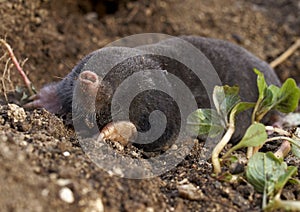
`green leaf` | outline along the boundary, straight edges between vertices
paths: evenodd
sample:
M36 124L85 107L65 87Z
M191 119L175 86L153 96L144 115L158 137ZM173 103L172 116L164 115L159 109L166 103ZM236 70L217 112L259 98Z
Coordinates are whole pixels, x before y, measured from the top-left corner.
M270 197L274 197L275 185L281 177L281 183L284 182L284 176L287 170L287 165L283 160L276 158L272 152L264 153L258 152L252 156L249 160L246 171L246 176L248 181L257 191L263 193L266 189L266 194Z
M263 111L267 110L267 111L271 110L272 107L274 102L276 101L278 94L276 90L276 87L279 89L279 87L278 87L274 85L270 85L269 87L265 89L264 96L260 104L260 110Z
M257 81L258 93L259 93L258 97L253 113L252 118L252 122L256 121L260 121L263 117L269 110L269 106L273 97L271 96L273 96L272 92L268 91L267 83L266 82L263 73L256 69L254 69L254 71L257 75Z
M254 123L248 128L244 136L239 143L234 146L225 153L227 154L224 154L223 158L227 158L232 152L244 147L251 147L263 145L267 138L267 134L265 130L265 126L262 124L258 123Z
M257 83L259 95L254 111L254 115L252 116L252 120L260 121L264 116L267 112L273 109L279 110L281 112L286 113L293 112L298 106L299 101L300 97L300 90L297 86L295 81L290 78L285 81L281 88L274 85L267 86L267 84L262 73L256 69L253 70L257 75Z
M231 110L230 115L230 122L234 121L235 117L238 113L242 112L254 107L255 105L255 103L245 102L239 102L239 103L235 105L233 109Z
M257 84L259 95L258 100L260 100L260 101L264 98L265 94L265 90L267 89L267 84L264 77L263 73L258 70L259 69L254 68L254 72L258 75L257 78Z
M289 78L289 79L286 80L282 86L278 95L278 98L276 102L275 109L279 110L281 112L286 113L293 112L298 106L300 95L300 90L297 85L294 79Z
M270 85L267 90L269 90L272 94L272 102L275 102L277 99L280 92L280 88L279 87L274 85Z
M233 86L231 87L227 85L223 86L215 86L213 93L213 99L216 109L219 114L226 122L227 124L228 115L229 113L235 105L239 102L240 102L240 98L238 94L239 92L239 87L237 86Z
M244 136L239 143L234 146L225 153L227 154L224 154L223 158L227 158L232 152L244 147L248 147L259 146L263 144L266 140L267 138L267 134L265 130L265 126L262 124L258 123L254 123L248 128Z
M282 190L285 185L293 175L297 173L297 167L293 166L289 166L284 174L279 177L278 180L275 185L275 191L276 193Z
M292 152L296 157L300 158L300 138L298 136L299 131L298 129L300 128L297 128L295 132L293 132L292 136L291 140L292 139L290 142L291 144L291 148Z
M209 134L210 137L215 137L223 132L223 131L225 127L221 120L223 119L218 115L218 114L216 110L210 109L198 109L189 115L187 123L190 130L195 133L198 133L198 135L204 135Z
M294 135L293 138L292 136L293 141L291 145L292 147L292 151L295 156L299 158L300 158L300 141L298 137Z
M297 146L292 144L292 152L296 157L300 158L300 148Z
M224 86L215 86L213 94L213 99L216 109L217 110L209 109L199 109L189 115L188 120L188 128L194 132L198 133L198 135L202 135L209 134L209 137L215 137L221 134L227 128L228 122L228 114L234 109L234 113L233 118L236 113L241 112L252 107L253 107L254 103L240 103L240 97L238 96L239 90L239 86L233 86L231 87L226 85Z
M266 140L267 139L267 135L264 124L259 123L254 123L248 128L244 136L238 144L232 148L233 150L231 151L234 151L240 148L245 147L253 147L262 145Z
M296 185L300 185L300 180L299 180L295 178L290 178L288 182L291 184Z

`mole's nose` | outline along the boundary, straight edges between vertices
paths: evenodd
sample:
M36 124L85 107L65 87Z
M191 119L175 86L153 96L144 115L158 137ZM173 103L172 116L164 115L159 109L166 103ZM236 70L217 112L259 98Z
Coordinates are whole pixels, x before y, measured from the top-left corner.
M96 83L98 82L98 78L97 74L91 71L86 70L88 71L83 71L79 76L80 81L86 83Z
M79 84L78 90L79 88L77 95L80 95L78 96L83 99L90 98L93 102L96 97L100 84L101 81L103 81L99 79L102 79L95 73L91 71L87 70L88 71L83 71L79 76L79 80L78 78L79 83L78 86Z

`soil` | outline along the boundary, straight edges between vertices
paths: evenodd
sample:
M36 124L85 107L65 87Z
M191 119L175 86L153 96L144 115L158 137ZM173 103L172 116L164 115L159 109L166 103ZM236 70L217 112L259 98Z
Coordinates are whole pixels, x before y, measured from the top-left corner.
M3 96L0 107L0 211L104 211L138 211L261 211L261 194L255 192L251 185L242 180L234 183L225 182L212 176L211 162L199 160L203 143L196 141L192 150L179 165L161 176L143 180L131 180L118 177L104 171L91 161L81 148L71 127L65 125L62 119L42 109L31 111L25 110L12 104L8 105ZM155 32L173 35L198 35L225 39L241 45L262 59L271 62L288 48L300 35L300 6L298 0L248 0L213 0L209 1L195 0L155 0L151 1L107 0L100 1L66 0L29 0L0 0L0 13L1 17L0 34L12 47L19 61L28 60L22 65L37 90L47 83L59 80L67 74L80 58L92 51L102 47L119 38L138 33ZM23 83L14 67L9 66L8 72L4 73L7 57L4 49L0 48L1 94L13 92L16 98L16 88ZM300 83L300 51L299 50L275 69L282 81L291 76ZM284 192L284 198L300 200L300 188L289 186ZM187 184L194 193L186 194L183 184ZM299 162L291 157L288 163L299 166ZM19 103L8 96L10 102Z

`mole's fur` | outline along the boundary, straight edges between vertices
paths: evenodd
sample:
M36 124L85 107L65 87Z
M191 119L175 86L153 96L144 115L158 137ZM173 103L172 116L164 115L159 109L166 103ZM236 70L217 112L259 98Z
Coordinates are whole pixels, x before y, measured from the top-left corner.
M112 69L103 79L101 75L98 79L89 79L90 75L83 76L81 73L84 69L87 63L99 50L98 50L83 58L61 82L49 84L40 90L37 101L36 99L33 105L45 108L51 112L62 115L72 112L72 100L74 89L74 83L78 78L85 79L82 81L92 81L91 85L88 83L83 90L90 91L90 86L94 83L99 90L97 94L91 94L85 97L84 102L88 103L89 99L96 102L97 123L100 129L112 121L110 111L112 94L120 84L130 75L140 70L162 70L173 71L172 73L179 73L180 77L192 90L197 102L198 107L211 107L210 103L199 80L187 77L184 73L189 71L187 67L179 62L166 57L154 55L146 55L133 57L123 61ZM192 36L182 36L181 38L191 44L202 52L209 60L217 72L224 86L226 84L231 86L236 85L240 85L240 94L242 101L256 102L257 95L256 74L252 71L255 67L263 73L268 84L273 84L279 86L281 84L273 69L265 62L261 60L243 48L231 43L224 41L215 39ZM162 92L149 90L137 96L132 102L130 106L130 121L134 123L139 131L147 131L150 126L148 119L150 113L154 110L160 110L165 114L168 121L166 131L154 144L141 145L145 150L150 151L159 149L163 146L170 144L165 141L172 139L179 129L180 117L176 117L180 114L180 109L171 97ZM250 113L237 118L237 131L234 137L240 137L244 132L250 123ZM76 105L76 108L82 112L83 116L89 113L89 109L83 105ZM161 80L167 84L169 83L167 78L162 73ZM149 80L145 74L145 82L149 84Z

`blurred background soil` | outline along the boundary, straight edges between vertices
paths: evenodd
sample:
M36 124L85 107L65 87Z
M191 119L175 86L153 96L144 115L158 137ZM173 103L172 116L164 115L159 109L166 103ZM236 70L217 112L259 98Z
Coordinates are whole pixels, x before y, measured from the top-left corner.
M134 1L126 0L29 0L0 0L0 37L6 40L12 47L18 59L25 62L23 68L38 90L47 83L61 80L83 56L118 39L131 34L153 32L174 35L197 35L225 39L243 46L262 59L271 62L293 44L300 35L300 2L296 0L250 0L246 1L240 0L147 0ZM3 99L0 108L0 211L104 211L127 211L260 211L261 197L246 183L232 184L220 182L210 176L211 168L209 163L199 164L199 152L202 144L197 143L191 153L175 168L162 176L146 180L130 180L111 176L91 162L81 149L72 130L66 127L60 119L43 110L27 111L7 105ZM13 66L8 73L3 73L8 58L4 48L0 48L0 76L6 75L1 82L1 92L14 91L18 85L23 85ZM300 52L299 50L275 69L282 81L291 76L300 83ZM182 181L189 182L189 185L197 187L197 195L184 195L179 188ZM291 188L289 199L300 199L299 189ZM291 162L297 165L297 161Z

